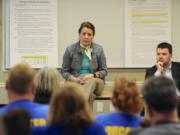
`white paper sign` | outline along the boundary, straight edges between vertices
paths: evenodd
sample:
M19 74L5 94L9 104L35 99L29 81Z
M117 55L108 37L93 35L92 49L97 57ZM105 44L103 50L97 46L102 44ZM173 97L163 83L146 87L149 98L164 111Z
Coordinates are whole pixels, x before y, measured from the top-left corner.
M125 0L125 67L148 67L155 63L156 47L160 42L164 42L164 41L172 43L171 42L171 0Z
M10 34L9 41L9 50L5 52L7 53L9 52L9 58L8 62L7 67L11 67L16 63L21 61L25 61L32 65L32 67L37 68L38 68L49 65L49 66L58 67L58 46L57 33L58 29L57 24L57 0L10 0L10 8L9 15L10 19L9 30Z

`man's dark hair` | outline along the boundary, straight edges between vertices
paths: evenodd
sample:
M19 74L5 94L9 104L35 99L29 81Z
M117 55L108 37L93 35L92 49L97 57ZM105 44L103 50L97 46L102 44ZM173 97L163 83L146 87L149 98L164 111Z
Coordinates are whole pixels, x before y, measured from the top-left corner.
M159 113L169 113L174 110L177 106L177 102L176 89L175 83L169 78L162 76L158 76L160 77L153 77L147 80L146 81L143 87L143 93L144 99L147 105L155 111Z
M159 48L163 49L167 48L170 54L172 54L172 45L166 42L161 42L163 43L158 44L157 49Z

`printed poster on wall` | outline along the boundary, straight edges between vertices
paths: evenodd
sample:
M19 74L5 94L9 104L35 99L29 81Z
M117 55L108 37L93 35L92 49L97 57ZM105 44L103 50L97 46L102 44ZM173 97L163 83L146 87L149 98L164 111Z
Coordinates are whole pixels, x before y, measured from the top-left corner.
M155 63L156 49L157 44L161 42L167 42L171 43L171 0L125 0L125 66L128 67L147 67L151 66Z
M58 44L57 33L58 29L57 24L57 0L7 0L5 4L6 9L5 11L9 14L6 18L6 69L11 67L18 62L24 61L29 63L33 68L40 68L46 66L59 67L58 60Z

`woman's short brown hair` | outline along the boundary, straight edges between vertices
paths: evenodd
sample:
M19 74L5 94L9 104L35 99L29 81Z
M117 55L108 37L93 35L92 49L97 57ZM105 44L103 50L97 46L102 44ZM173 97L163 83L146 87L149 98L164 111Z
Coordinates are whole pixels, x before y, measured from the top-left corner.
M129 114L138 114L142 110L143 102L141 97L140 90L138 88L137 84L133 81L128 80L125 78L120 78L115 81L113 88L113 95L112 99L114 99L113 105L118 109L123 112Z
M91 29L93 31L93 35L95 35L95 26L90 22L86 21L86 22L81 23L79 30L78 31L80 35L82 29L85 27Z

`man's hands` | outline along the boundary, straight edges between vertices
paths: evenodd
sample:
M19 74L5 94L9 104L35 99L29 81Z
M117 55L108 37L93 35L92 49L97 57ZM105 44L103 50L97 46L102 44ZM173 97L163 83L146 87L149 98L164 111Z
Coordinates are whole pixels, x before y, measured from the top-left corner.
M164 68L163 65L164 65L163 62L159 61L156 63L157 70L160 72L162 72Z

